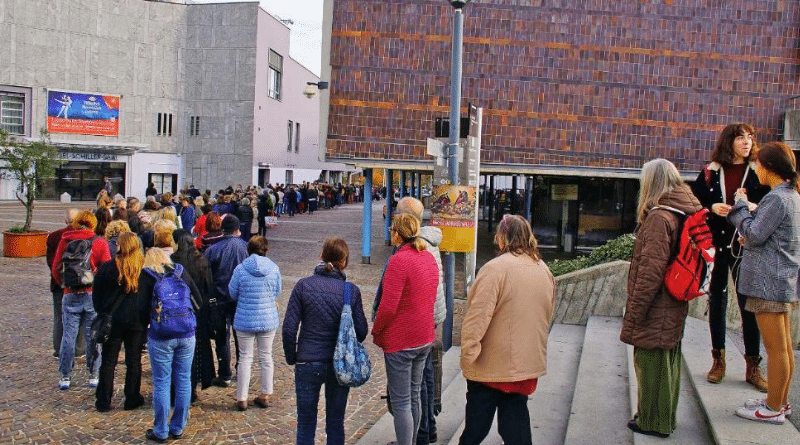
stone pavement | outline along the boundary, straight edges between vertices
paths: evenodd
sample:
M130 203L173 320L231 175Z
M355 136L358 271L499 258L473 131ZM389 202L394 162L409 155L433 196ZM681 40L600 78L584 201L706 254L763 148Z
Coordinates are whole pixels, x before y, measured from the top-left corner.
M143 357L142 392L148 402L136 411L122 411L125 363L121 359L116 372L113 411L102 414L94 410L94 392L86 386L87 376L83 361L76 362L72 388L61 392L57 386L57 359L53 358L51 344L52 308L48 274L44 258L16 259L0 257L0 343L0 444L17 443L145 443L144 432L152 424L151 379L148 356ZM280 266L283 279L283 292L279 301L279 312L283 315L291 291L297 280L311 274L327 237L338 236L349 242L351 263L346 270L349 279L361 288L365 307L370 309L382 269L391 248L384 246L380 203L374 206L372 264L361 265L361 205L349 205L288 218L282 216L277 227L269 229L270 257ZM294 442L296 427L293 368L285 364L280 335L276 335L273 347L275 366L273 405L266 410L253 407L244 412L235 411L234 388L209 388L199 393L199 402L192 406L184 438L180 443L252 443L289 444ZM385 373L381 351L367 337L366 345L374 365L372 378L366 385L351 390L345 424L347 443L353 443L385 413ZM53 202L39 202L34 214L34 228L53 230L61 227L64 210L71 206ZM0 231L24 219L22 205L3 201L0 205ZM324 443L324 396L320 404L316 443ZM258 368L255 363L249 392L251 400L258 392ZM89 207L92 203L72 203L77 208ZM456 313L464 313L458 304Z

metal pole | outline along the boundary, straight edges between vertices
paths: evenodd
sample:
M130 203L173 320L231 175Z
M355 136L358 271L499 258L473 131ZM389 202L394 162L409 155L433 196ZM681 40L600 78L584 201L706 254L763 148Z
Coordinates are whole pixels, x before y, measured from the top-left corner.
M518 176L513 174L512 179L512 189L510 199L510 212L508 213L514 214L518 213L517 205L516 207L518 188L518 182L517 184Z
M489 176L490 183L489 188L489 195L488 199L489 203L488 222L488 232L491 233L494 221L494 217L496 204L495 185L495 175L493 174Z
M451 185L458 185L458 151L460 132L460 114L462 67L463 25L463 10L457 7L454 11L451 71L451 89L449 123L449 151L448 174ZM443 327L443 349L448 351L452 344L453 317L454 299L455 260L455 253L446 253L444 260L446 266L444 271L446 303L447 312Z
M371 240L372 216L372 169L363 169L364 180L363 207L362 230L362 264L370 264Z
M400 198L405 197L406 195L406 171L401 169L400 173L399 182L400 180L399 187L399 194Z
M533 178L526 175L525 180L525 197L524 212L526 220L530 221L531 219L532 190L533 188Z
M411 177L410 178L410 192L411 190L410 196L415 197L416 197L416 172L411 171L413 172L410 172Z
M386 247L391 245L390 233L390 229L392 221L393 205L393 199L386 198L385 203L386 209L384 219L384 238ZM386 174L387 182L386 182L387 197L393 197L393 169L387 169Z

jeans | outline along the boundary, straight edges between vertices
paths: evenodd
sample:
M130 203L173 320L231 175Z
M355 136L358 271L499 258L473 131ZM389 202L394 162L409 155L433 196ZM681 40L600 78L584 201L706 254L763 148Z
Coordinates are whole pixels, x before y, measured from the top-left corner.
M195 336L189 338L166 340L158 340L148 337L148 351L150 359L153 381L153 403L154 415L153 432L158 438L166 439L169 434L178 435L182 434L187 420L190 403L191 391L191 368L195 346ZM170 408L170 389L171 383L175 388L175 404L172 416L168 423L168 419Z
M96 315L93 305L91 292L80 291L78 292L64 294L62 301L62 314L63 332L59 354L59 370L62 376L69 377L72 371L75 354L75 340L78 334L79 325L83 323L85 327L86 361L87 368L90 374L96 374L100 363L97 359L97 346L91 343L91 325Z
M237 401L247 401L250 383L251 369L254 353L254 348L257 342L259 355L260 371L260 393L266 395L273 394L274 361L273 363L272 351L273 341L277 330L262 332L250 332L238 331L236 332L239 339L240 357L237 369L237 382L236 397Z
M436 437L437 433L436 422L434 411L434 393L435 389L434 380L433 357L433 349L428 354L425 364L420 394L421 406L421 416L419 428L416 440L416 444L428 444L431 436Z
M433 344L427 344L421 346L384 354L389 395L391 399L395 431L398 445L410 445L415 444L421 418L421 411L420 394L425 363Z
M465 428L459 440L459 445L479 445L485 438L490 430L496 411L498 422L498 431L505 444L532 445L532 439L530 427L530 417L527 405L528 396L520 394L507 393L489 387L479 382L467 380L467 385L465 421Z
M63 293L63 289L60 288L52 292L53 306L53 337L52 335L54 356L58 357L60 354L60 347L63 335L62 305ZM75 341L75 355L80 356L85 354L86 347L85 338L84 336L77 335ZM78 333L85 329L85 325L82 321L79 326Z
M287 212L289 215L290 216L294 216L297 211L297 203L294 203L290 202L288 203L287 204Z
M133 409L144 403L140 392L141 386L141 356L145 332L129 330L119 332L112 329L111 335L108 340L103 344L99 374L99 382L96 392L96 407L101 410L111 408L111 401L114 391L113 387L115 370L118 360L120 349L124 342L125 350L125 364L126 370L124 392L126 409Z
M726 327L726 315L728 300L728 276L729 270L732 275L735 283L738 276L738 263L731 253L731 249L727 247L717 249L711 279L709 297L709 324L713 348L719 350L725 349ZM742 329L746 356L760 356L760 334L755 315L743 308L747 298L738 294L737 296L742 322ZM736 251L740 250L736 242L732 248Z
M325 384L326 432L328 445L341 445L345 444L344 427L344 418L349 391L349 387L340 385L337 380L331 362L307 362L295 364L295 378L297 409L297 445L314 445L320 389Z

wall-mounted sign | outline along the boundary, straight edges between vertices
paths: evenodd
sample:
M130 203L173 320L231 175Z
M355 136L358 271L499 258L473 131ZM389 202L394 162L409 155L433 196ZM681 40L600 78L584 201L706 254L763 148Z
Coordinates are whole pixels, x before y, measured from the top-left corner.
M51 133L63 133L108 136L119 136L119 119L120 95L107 95L49 90L48 95L47 118L47 130Z
M84 152L61 152L61 150L58 154L58 158L64 160L80 160L103 161L118 161L118 154L106 153Z
M459 186L442 185L434 187L431 204L431 225L439 227L442 231L442 241L439 246L441 251L450 252L469 252L474 249L476 224L475 219L477 206L476 193L476 187L470 186Z
M578 184L551 184L551 199L554 201L574 201L578 200Z

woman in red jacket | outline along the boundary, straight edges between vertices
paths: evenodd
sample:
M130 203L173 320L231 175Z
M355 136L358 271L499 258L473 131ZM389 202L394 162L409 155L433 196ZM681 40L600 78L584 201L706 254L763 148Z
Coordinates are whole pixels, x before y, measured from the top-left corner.
M386 267L383 283L383 292L372 330L375 344L384 349L388 388L393 410L397 445L411 445L416 443L416 434L419 428L421 407L420 402L420 390L425 361L435 337L434 319L433 315L439 277L438 267L432 254L426 250L423 242L420 238L420 223L413 215L401 214L394 219L391 231L391 242L398 248Z

